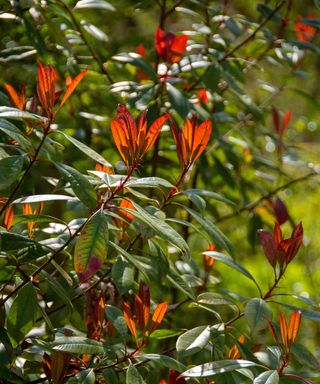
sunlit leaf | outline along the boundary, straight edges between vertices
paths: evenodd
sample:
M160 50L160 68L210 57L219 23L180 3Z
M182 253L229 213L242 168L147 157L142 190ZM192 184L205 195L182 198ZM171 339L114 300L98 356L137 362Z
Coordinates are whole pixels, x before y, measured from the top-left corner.
M81 281L87 280L100 269L105 259L107 253L108 225L107 219L102 210L98 210L87 222L81 232L75 247L74 262L75 269Z

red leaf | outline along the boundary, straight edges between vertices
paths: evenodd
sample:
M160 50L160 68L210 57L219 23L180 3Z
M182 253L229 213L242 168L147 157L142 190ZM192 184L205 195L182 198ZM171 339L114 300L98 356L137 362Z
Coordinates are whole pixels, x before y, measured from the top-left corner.
M282 134L284 134L287 129L288 126L291 119L291 112L289 111L285 113L282 120L281 133Z
M288 336L287 334L288 340L288 347L290 348L296 337L298 333L301 321L301 315L299 311L296 311L292 313L289 319L288 330Z
M136 325L133 318L131 309L130 305L126 302L124 302L123 305L123 313L125 320L130 332L134 338L137 344L137 336Z
M8 230L8 232L11 228L13 223L14 218L14 214L12 206L9 206L5 211L4 217L3 219L2 226Z
M57 111L59 111L64 104L68 99L74 91L78 85L84 77L88 71L89 69L89 67L88 67L84 70L74 78L66 91L62 100L59 107L58 107Z
M288 351L289 347L288 346L288 338L287 325L285 317L283 313L281 312L280 311L280 315L279 322L281 335L282 341L287 351Z
M277 260L276 255L277 257L277 252L275 242L273 237L272 234L267 231L263 230L258 230L257 235L264 252L264 253L268 260L271 266L274 268L276 264Z
M175 37L171 40L169 61L172 63L177 63L181 60L182 56L182 55L186 49L188 38L186 35L182 35Z
M168 114L164 114L166 115L161 116L154 121L150 127L147 133L144 146L143 147L143 154L145 154L154 144L159 135L162 128L166 120L168 119L170 115Z
M10 99L11 104L14 106L19 109L24 110L26 106L26 102L25 89L24 85L22 83L20 90L20 94L9 84L8 83L4 83L4 87L5 87Z
M274 107L272 105L272 111L273 119L275 130L278 134L280 131L280 127L279 114L278 110Z
M163 302L163 303L158 304L152 316L151 323L149 329L149 335L155 331L161 323L165 315L167 310L168 304L167 302Z

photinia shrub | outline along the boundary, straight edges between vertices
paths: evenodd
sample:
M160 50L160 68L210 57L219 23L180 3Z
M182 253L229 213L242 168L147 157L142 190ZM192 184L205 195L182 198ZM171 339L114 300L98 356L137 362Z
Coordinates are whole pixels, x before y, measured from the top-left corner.
M320 168L308 147L298 147L306 134L302 127L308 107L300 111L300 101L287 98L290 90L312 103L311 86L300 82L314 76L320 20L310 5L295 4L290 0L260 2L192 0L127 1L79 0L9 2L0 17L8 29L0 56L0 65L4 65L0 112L0 383L79 383L174 384L195 383L238 384L317 383L320 379L319 347L313 339L319 332L320 313L313 278L303 276L303 267L315 268L317 262L308 255L308 244L315 241L306 215L296 210L306 185L312 190ZM308 293L299 284L314 288Z

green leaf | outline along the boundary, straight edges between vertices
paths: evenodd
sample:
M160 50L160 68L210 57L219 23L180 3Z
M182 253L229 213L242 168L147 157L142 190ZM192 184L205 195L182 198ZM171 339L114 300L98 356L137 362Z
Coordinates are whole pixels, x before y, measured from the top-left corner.
M211 251L207 251L202 253L211 257L216 260L220 261L226 265L236 270L257 284L256 281L249 271L242 266L242 265L238 263L229 256L223 254L219 252Z
M257 366L259 365L251 361L243 360L221 360L219 361L211 362L204 364L196 366L182 373L182 377L210 377L218 374L232 371L240 369L250 367Z
M128 53L120 53L112 57L112 60L126 64L130 64L141 69L147 73L150 77L153 80L157 80L157 75L154 70L147 61L146 61L138 54L134 52L130 52Z
M26 156L10 156L0 160L0 191L1 191L9 187L16 181L18 181L19 177L20 174L23 169L24 164L26 160Z
M91 148L79 141L73 137L61 131L56 131L56 132L61 134L81 151L89 157L97 162L102 164L108 167L112 167L112 165L99 154Z
M187 98L176 88L168 82L166 82L166 84L169 100L171 104L173 109L184 119L186 118L191 109L193 109L192 106Z
M83 9L97 9L109 11L115 11L115 8L108 2L104 0L79 0L76 4L74 8L74 10Z
M189 256L189 249L187 244L180 234L175 231L172 227L162 220L159 219L155 216L150 214L133 201L133 204L136 210L125 209L132 214L137 218L146 224L162 237L173 245L180 249L187 256Z
M14 225L31 222L42 223L60 223L66 226L68 225L64 221L53 216L45 215L33 215L29 214L31 215L16 215L14 218Z
M270 370L272 371L267 371L262 373L257 377L255 378L253 383L256 384L278 384L279 382L279 376L277 371L275 370Z
M139 372L135 367L134 365L130 364L127 370L126 375L126 384L146 384Z
M131 254L116 244L108 240L108 244L112 246L114 248L126 259L134 266L143 274L145 279L148 281L149 279L147 272L150 271L150 266L138 260L137 256Z
M94 369L90 369L79 372L75 377L76 381L77 384L95 384L96 380L95 379L95 374L93 370Z
M15 200L14 200L12 204L22 204L29 203L29 204L41 202L50 201L79 201L78 198L72 197L73 196L54 194L43 194L39 195L36 195L19 198Z
M22 148L26 150L26 151L30 151L32 149L32 145L31 143L23 134L17 127L10 122L4 119L0 119L0 130L7 134L9 136L14 140L18 142Z
M0 249L3 251L8 251L17 250L32 246L39 245L39 243L28 237L21 235L12 232L0 231Z
M320 361L318 361L316 357L303 345L295 342L291 347L291 352L292 354L300 364L307 366L312 369L314 369L320 371Z
M105 259L107 252L108 228L108 224L107 219L102 210L99 210L89 219L82 230L75 247L74 262L75 269L81 281L87 280L89 278L100 269Z
M229 205L235 206L236 204L231 200L230 200L222 195L211 191L199 189L188 189L181 192L186 195L193 195L193 194L205 197L211 198L215 200L223 202Z
M174 268L171 264L169 271L169 272L166 277L172 285L178 289L192 300L196 300L193 290L188 286L186 282Z
M214 292L204 292L197 297L197 302L202 304L213 305L231 305L235 306L236 305L234 301L227 297L218 293Z
M202 79L207 89L213 91L211 92L216 92L220 78L221 72L219 67L217 64L213 64L209 66L204 74Z
M98 341L79 336L74 336L72 337L59 337L55 339L53 349L65 352L73 353L78 354L90 354L88 355L97 354L104 354L104 348L102 343Z
M7 328L10 339L13 346L17 346L24 338L28 332L32 329L35 323L37 317L38 307L38 302L35 290L31 283L27 283L17 294L9 310L7 318Z
M85 206L92 208L92 209L96 207L97 199L95 190L85 176L83 176L80 172L73 168L64 164L59 164L57 163L55 164L59 171L68 182L70 182L71 187L77 197L83 202Z
M144 360L151 360L159 363L160 365L179 372L184 372L182 371L186 370L186 366L175 359L169 356L157 354L144 354L138 357Z
M260 12L265 18L269 18L272 13L274 10L266 5L261 3L258 3L256 7L258 12ZM281 14L278 12L276 12L271 18L271 20L276 22L280 22L282 18Z
M185 206L179 205L182 207L200 224L202 228L210 237L213 242L219 247L226 250L231 253L232 253L232 245L226 236L221 232L219 228L206 218L202 216L197 212L191 208Z
M267 327L268 326L267 319L272 320L272 313L267 304L263 299L259 298L252 298L247 304L245 310L245 315L248 321L248 323L253 333L255 333Z
M114 306L110 305L106 305L105 308L105 313L107 318L109 319L116 330L120 335L122 339L126 339L127 335L127 330L128 330L122 311L118 308Z
M174 188L174 185L167 181L167 180L157 177L144 177L146 178L142 178L136 179L132 178L127 182L125 186L128 187L145 187L143 188L150 187L159 187L161 186L169 188ZM120 180L119 185L121 182Z
M209 326L199 326L188 331L181 335L178 339L176 345L177 352L183 356L188 356L196 353L203 349L208 343L210 339L210 335L211 335Z
M45 121L49 120L46 117L40 116L36 114L27 112L28 111L22 111L22 110L10 107L1 106L0 109L0 118L5 118L21 120L27 119L30 120L38 120Z
M115 284L120 295L122 295L128 291L130 289L131 289L134 283L134 271L132 267L122 256L118 256L117 259L112 268L112 277Z

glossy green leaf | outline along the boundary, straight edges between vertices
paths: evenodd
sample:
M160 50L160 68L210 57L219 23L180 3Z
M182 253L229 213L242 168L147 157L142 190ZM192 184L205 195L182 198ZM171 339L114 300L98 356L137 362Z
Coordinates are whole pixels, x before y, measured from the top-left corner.
M263 299L259 298L252 298L247 304L245 310L245 315L252 332L257 332L267 327L268 326L267 319L270 320L272 319L272 313L267 304Z
M144 354L139 357L139 358L153 361L157 362L160 365L179 372L184 372L182 371L186 370L186 366L175 359L169 356L158 354Z
M47 202L54 201L79 201L78 198L72 197L73 196L54 194L41 194L39 195L35 195L19 198L15 200L14 200L12 204L22 204L29 203L29 204L49 201Z
M238 263L229 256L223 254L219 252L211 251L207 251L202 253L211 257L216 260L220 261L226 265L236 270L251 280L255 282L256 282L254 278L251 273L240 264Z
M166 277L169 280L170 284L171 284L183 293L192 300L196 300L195 295L192 289L188 286L186 282L176 270L171 265L169 271L169 272Z
M59 133L63 135L64 137L81 151L89 157L97 162L102 164L108 167L112 167L110 163L106 160L99 154L91 148L79 141L73 137L61 131L56 131Z
M32 246L40 245L37 242L30 238L16 233L4 231L0 231L0 249L3 251L9 251L16 250Z
M221 230L210 221L206 218L202 216L197 212L191 208L187 207L188 206L183 206L184 209L200 224L202 228L210 237L213 243L217 245L220 248L224 249L230 253L232 253L232 245L229 240L221 231Z
M157 76L154 70L147 61L146 61L138 54L134 52L129 52L127 53L120 53L112 57L112 60L126 64L129 64L139 68L146 72L150 77L151 79L156 80Z
M115 9L112 4L104 0L78 0L74 8L74 10L83 9L97 9L109 11L115 11Z
M37 316L38 301L35 289L31 283L28 283L18 292L9 310L7 318L7 328L10 339L13 346L17 346L25 337L28 332L32 329L35 323Z
M132 266L121 256L118 256L117 259L112 268L112 277L115 284L120 295L122 295L132 288L134 283L134 270Z
M146 384L136 367L134 365L130 364L127 370L126 375L126 384Z
M137 218L146 224L151 228L163 238L182 251L185 255L189 256L189 249L187 244L180 234L178 233L170 226L164 221L159 219L155 216L150 214L145 210L133 201L133 203L135 210L126 209L131 213Z
M192 106L186 96L182 93L175 87L168 82L166 82L166 84L169 100L171 104L173 109L184 119L185 119L192 108Z
M4 119L0 119L0 130L7 134L9 136L18 143L21 147L27 151L31 151L29 150L32 149L32 145L28 138L24 136L22 132L14 125L10 122Z
M259 365L251 361L243 360L223 360L219 361L211 362L196 366L182 373L182 377L210 377L218 374L232 371L243 368L258 366Z
M20 120L28 119L29 120L38 120L47 121L47 118L39 115L18 109L10 107L0 106L0 118L6 118Z
M75 246L74 261L75 270L77 273L81 281L87 280L89 278L100 269L105 259L107 252L108 228L108 224L107 219L102 210L99 210L89 219L82 230Z
M133 179L135 178L130 179L126 184L126 187L135 187L133 188L141 187L145 187L143 188L150 187L161 187L161 186L169 188L174 188L174 185L172 184L168 181L164 179L157 177L144 177L146 178Z
M185 356L191 355L196 353L203 349L208 343L210 339L210 335L211 335L209 326L199 326L188 331L181 335L178 339L176 345L177 352L182 355Z
M189 189L182 191L182 193L187 195L191 195L195 194L204 197L208 197L206 198L212 199L223 202L229 205L235 206L236 204L231 200L218 193L206 190L198 189Z
M107 319L109 319L116 330L119 334L120 334L121 338L125 339L127 335L127 330L128 330L122 311L118 308L114 306L110 305L106 305L105 307L105 311Z
M95 374L93 369L89 369L80 372L75 376L76 382L78 384L95 384L96 380L95 379Z
M253 383L256 384L278 384L279 382L279 376L277 371L275 370L270 370L272 371L267 371L262 373L257 377L254 379Z
M55 339L53 349L65 352L73 353L78 354L90 354L88 355L97 354L103 354L104 352L103 344L98 341L79 336L73 336L71 337L59 337Z
M77 197L82 201L85 206L92 208L92 209L96 207L97 201L96 193L94 189L86 177L80 173L80 172L73 168L64 164L59 164L57 163L55 164L59 171L63 176L70 184L72 189Z
M228 297L224 295L214 292L205 292L197 296L197 302L202 304L213 305L235 305L235 302Z
M24 156L10 156L0 160L0 191L1 191L11 186L14 182L18 181L20 173L22 172L23 168L24 165L26 161L26 157Z

